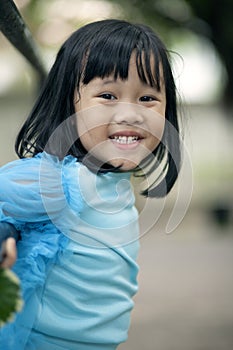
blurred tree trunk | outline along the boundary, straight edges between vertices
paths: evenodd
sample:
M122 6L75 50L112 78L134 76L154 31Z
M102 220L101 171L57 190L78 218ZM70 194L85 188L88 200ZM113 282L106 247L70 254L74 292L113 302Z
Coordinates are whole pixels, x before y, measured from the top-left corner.
M47 75L47 73L37 45L33 38L33 37L22 17L15 4L13 0L5 0L0 2L0 30L18 51L28 60L38 73L42 82Z
M195 15L206 22L210 29L209 33L201 32L194 24L193 29L194 31L202 35L206 35L211 40L220 56L221 59L225 67L227 75L227 82L224 93L223 100L227 105L233 105L233 0L203 0L205 1L197 0L185 0L189 3L193 10Z

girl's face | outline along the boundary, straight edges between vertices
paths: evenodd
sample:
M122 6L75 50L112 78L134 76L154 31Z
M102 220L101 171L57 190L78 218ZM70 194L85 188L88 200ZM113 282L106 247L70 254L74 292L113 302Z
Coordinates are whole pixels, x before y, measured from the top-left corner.
M80 140L85 149L95 157L104 163L108 163L115 167L119 166L121 170L126 171L132 170L157 147L162 137L164 128L165 120L166 96L163 82L161 80L161 91L144 83L139 79L134 56L132 55L129 66L129 72L127 80L115 79L113 75L103 78L95 78L86 85L81 85L80 90L80 94L75 96L75 110L77 114L77 127Z

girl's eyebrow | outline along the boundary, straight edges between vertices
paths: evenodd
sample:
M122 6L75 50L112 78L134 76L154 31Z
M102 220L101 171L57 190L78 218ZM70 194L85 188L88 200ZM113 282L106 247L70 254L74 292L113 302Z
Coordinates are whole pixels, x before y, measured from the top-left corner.
M114 84L112 83L117 83L117 80L115 79L103 79L103 85Z
M101 85L104 86L110 85L113 84L117 84L119 83L118 79L110 78L106 77L106 78L101 79ZM161 93L161 91L156 87L152 87L151 85L144 82L142 82L145 88L150 88L157 91L157 92ZM161 85L163 86L163 81L161 81Z
M104 86L117 83L117 80L116 79L106 78L99 78L101 77L97 78L98 79L94 82L96 86Z
M106 78L102 79L102 83L105 87L105 85L115 84L119 82L119 80L117 79L113 79ZM144 82L141 83L146 87L151 87L150 85Z

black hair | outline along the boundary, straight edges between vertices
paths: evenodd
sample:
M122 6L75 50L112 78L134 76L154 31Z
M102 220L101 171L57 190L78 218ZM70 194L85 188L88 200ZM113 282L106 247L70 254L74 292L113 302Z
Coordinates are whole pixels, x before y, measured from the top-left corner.
M75 89L79 89L80 83L87 84L96 77L102 78L114 73L115 78L127 79L129 63L132 53L136 52L136 63L139 76L142 81L156 87L160 92L162 79L164 83L166 96L166 120L164 133L161 141L151 156L155 159L147 172L152 173L164 162L159 178L145 190L141 194L151 197L161 197L166 195L172 188L177 178L180 167L180 147L179 128L177 114L176 89L169 59L169 55L164 45L157 35L147 25L133 24L123 20L108 19L88 24L75 31L61 47L40 94L31 113L18 134L15 146L16 152L20 158L32 156L47 149L53 154L61 158L69 154L77 157L80 162L87 158L87 152L82 145L77 135L74 134L76 128L66 122L70 116L75 115L74 98ZM55 131L62 124L62 135L55 147L48 147ZM98 170L100 172L120 170L104 163ZM89 158L89 167L93 168L93 159ZM143 166L149 164L151 157L143 162ZM151 63L151 57L154 57L154 68ZM76 141L69 145L70 140Z

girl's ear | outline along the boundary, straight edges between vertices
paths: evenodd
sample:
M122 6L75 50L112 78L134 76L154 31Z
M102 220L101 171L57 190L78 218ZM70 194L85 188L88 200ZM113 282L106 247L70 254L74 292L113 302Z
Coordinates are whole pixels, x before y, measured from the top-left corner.
M78 103L80 100L80 94L77 87L76 89L75 87L74 96L74 105Z

